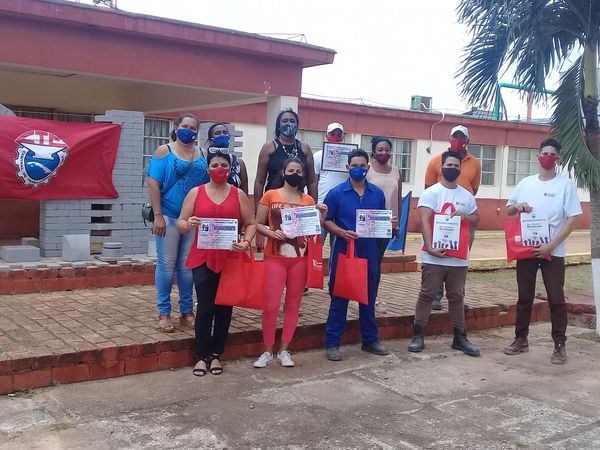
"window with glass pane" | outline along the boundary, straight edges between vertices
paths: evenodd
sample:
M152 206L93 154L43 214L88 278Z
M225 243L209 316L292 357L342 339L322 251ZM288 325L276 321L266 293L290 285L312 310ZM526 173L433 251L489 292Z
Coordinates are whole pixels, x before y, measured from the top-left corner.
M313 154L318 151L323 150L324 134L325 133L317 131L299 130L297 133L296 138L309 146Z
M509 149L507 169L507 185L512 186L516 185L525 177L539 173L539 166L537 158L537 149L511 147Z
M494 185L495 173L496 147L492 146L486 146L474 144L469 144L468 149L471 154L479 159L482 167L481 180L481 185Z
M392 143L392 153L391 164L399 168L401 173L403 182L407 183L410 182L410 178L412 165L412 140L389 138ZM366 151L370 155L371 153L371 141L374 136L362 135L361 138L361 148Z
M143 155L144 163L143 167L144 173L156 149L161 145L168 143L170 142L171 122L169 119L155 118L145 118L144 125L144 132Z

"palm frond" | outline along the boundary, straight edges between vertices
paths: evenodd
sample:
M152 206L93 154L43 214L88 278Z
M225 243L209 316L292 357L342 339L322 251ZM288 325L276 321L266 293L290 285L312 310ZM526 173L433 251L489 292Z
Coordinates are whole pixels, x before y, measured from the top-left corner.
M590 189L600 189L600 161L594 158L586 143L585 137L581 101L583 89L583 59L581 56L561 78L560 85L554 96L554 111L552 119L553 132L563 147L561 151L561 163L569 172L573 173L579 187Z

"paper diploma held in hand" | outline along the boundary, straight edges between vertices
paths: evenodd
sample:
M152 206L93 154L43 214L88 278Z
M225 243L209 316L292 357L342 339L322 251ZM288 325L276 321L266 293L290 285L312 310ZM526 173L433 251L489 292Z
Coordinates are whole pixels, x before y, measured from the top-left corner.
M230 250L233 243L237 242L238 238L238 219L210 218L201 218L201 222L198 226L198 231L197 248L202 249L211 249Z
M352 151L357 149L358 145L354 144L340 143L324 142L322 155L321 170L343 172L347 172L348 156Z
M318 209L314 206L308 206L304 207L281 209L281 219L282 217L281 230L290 238L294 238L300 236L304 236L317 235L321 234L320 213Z
M460 243L460 229L461 219L460 215L452 217L450 215L436 214L434 217L433 231L432 236L432 247L435 249L443 249L458 250Z
M392 210L374 210L358 209L356 213L356 232L360 237L367 238L392 238L392 225L391 221L392 215Z
M534 211L530 213L522 213L520 214L522 244L525 246L537 246L548 243L550 242L549 227L549 223L547 217Z

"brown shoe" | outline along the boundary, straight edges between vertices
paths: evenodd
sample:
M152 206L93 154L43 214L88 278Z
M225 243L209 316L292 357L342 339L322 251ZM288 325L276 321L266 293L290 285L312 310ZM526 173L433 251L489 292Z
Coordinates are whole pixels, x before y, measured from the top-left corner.
M187 314L182 314L180 318L180 325L185 328L195 329L195 317L193 313L185 313Z
M513 342L513 343L504 349L504 353L508 355L516 355L524 352L528 352L528 342L526 338L517 337Z
M158 330L165 333L172 333L175 331L174 327L172 323L172 320L170 315L164 315L158 317Z
M566 350L564 342L560 344L556 345L553 353L551 357L551 363L561 365L566 364L567 360Z

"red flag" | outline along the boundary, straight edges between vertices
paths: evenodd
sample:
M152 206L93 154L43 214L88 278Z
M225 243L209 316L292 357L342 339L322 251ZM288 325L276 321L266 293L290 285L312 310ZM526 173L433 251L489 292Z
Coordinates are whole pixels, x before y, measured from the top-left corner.
M112 124L78 123L32 119L0 115L0 198L36 200L86 198L117 198L118 194L112 182L112 173L117 155L121 126Z

